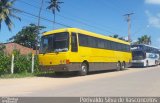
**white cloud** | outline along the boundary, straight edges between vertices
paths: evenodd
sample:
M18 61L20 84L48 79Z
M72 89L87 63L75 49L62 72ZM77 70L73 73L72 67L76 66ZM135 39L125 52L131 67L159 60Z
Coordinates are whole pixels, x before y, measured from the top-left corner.
M152 15L147 9L145 12L148 17L148 21L150 26L158 28L160 28L160 14L159 13L155 15Z
M145 3L149 4L153 4L160 5L160 0L145 0Z

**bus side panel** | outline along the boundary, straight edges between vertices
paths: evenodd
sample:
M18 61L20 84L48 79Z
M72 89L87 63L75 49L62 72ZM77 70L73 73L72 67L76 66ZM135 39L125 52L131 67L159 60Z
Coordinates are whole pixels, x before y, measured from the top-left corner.
M106 70L116 69L116 65L118 61L123 62L124 60L127 65L128 65L131 60L132 60L131 55L131 53L127 52L114 51L101 49L90 48L86 47L79 46L78 52L71 52L69 57L71 62L75 63L79 63L81 66L81 64L83 61L87 61L89 65L89 71Z

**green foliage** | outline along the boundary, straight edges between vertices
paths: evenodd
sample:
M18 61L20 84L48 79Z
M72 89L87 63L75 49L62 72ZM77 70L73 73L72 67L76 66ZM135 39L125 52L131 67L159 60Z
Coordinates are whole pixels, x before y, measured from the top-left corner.
M60 2L60 0L51 0L47 3L49 3L49 6L46 8L52 10L53 14L55 14L56 10L59 12L60 12L60 4L64 3L65 2Z
M141 36L139 39L138 37L138 41L132 44L145 44L150 45L151 43L151 37L152 36L145 35Z
M34 67L34 71L35 73L39 73L40 72L39 67L39 60L37 55L35 55L34 62L35 60L34 65L35 63Z
M31 67L31 60L28 56L28 59L27 56L23 55L20 54L19 51L14 51L15 58L14 62L15 60L14 65L14 72L17 73L24 73L22 72L26 73L30 71Z
M38 39L36 39L39 33L39 30L41 30L45 28L44 26L39 26L39 27L34 24L31 24L28 26L23 27L21 31L20 31L14 36L9 39L9 41L12 41L19 44L23 45L23 46L35 49L36 47L37 42L36 44L37 40Z
M31 73L32 59L32 54L25 55L21 55L19 51L18 50L14 50L13 52L14 56L14 73L22 74ZM8 74L10 73L11 63L11 56L8 56L3 53L5 52L0 52L0 75ZM34 68L34 73L38 73L39 71L38 67L39 67L38 57L35 56L35 61L34 65L35 63Z
M15 57L14 72L17 73L31 73L32 59L32 54L25 55L21 55L19 51L15 50L14 53ZM35 56L34 62L35 60L34 67L34 72L39 72L39 68L38 70L39 64L38 57Z
M46 8L52 11L54 15L54 23L55 21L55 17L56 11L60 12L60 4L65 3L60 1L60 0L51 0L47 3L49 3L49 6Z
M10 32L13 24L10 18L11 17L12 17L20 20L20 18L14 14L21 11L13 7L14 4L16 0L0 0L0 31L1 29L1 24L4 20L5 24L9 27L8 28Z
M1 52L5 49L5 45L1 44L0 45L0 50Z
M129 40L125 40L123 37L119 37L119 35L118 34L114 34L113 36L110 35L110 37L116 38L121 40L129 42L127 41Z
M10 57L5 55L4 52L0 51L0 76L1 74L5 74L9 73L11 64L10 58L11 59Z

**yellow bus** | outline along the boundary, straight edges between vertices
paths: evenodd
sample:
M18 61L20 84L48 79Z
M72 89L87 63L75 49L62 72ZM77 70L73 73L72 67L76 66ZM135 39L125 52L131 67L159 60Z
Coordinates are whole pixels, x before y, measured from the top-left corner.
M44 33L41 39L41 44L40 48L39 61L40 67L44 70L51 70L56 72L57 73L68 71L76 71L81 75L86 75L89 71L110 70L112 69L121 70L127 67L131 64L132 57L130 49L130 44L131 43L107 36L102 35L87 31L76 28L66 28L64 29L60 29L51 31Z

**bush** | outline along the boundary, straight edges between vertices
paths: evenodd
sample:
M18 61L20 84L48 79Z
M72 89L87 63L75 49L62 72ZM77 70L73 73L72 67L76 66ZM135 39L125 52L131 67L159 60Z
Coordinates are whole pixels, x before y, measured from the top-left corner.
M31 73L32 59L32 54L25 55L19 54L21 53L17 50L15 50L13 51L14 57L14 73L20 73L18 74L25 73ZM8 74L10 73L11 63L11 56L4 55L6 54L1 50L0 51L0 75L4 74ZM38 69L39 65L38 58L39 57L35 56L34 71L36 73L40 72L39 71L39 67Z
M31 73L32 59L32 54L25 55L21 55L19 51L15 50L14 53L15 57L14 72L17 73ZM38 59L35 55L34 71L35 72L39 72L38 66L39 67Z
M29 72L29 71L31 67L31 59L30 58L26 58L28 57L24 55L21 55L19 51L14 51L14 57L15 55L14 64L14 73L25 73Z
M37 55L35 55L34 62L35 60L34 65L34 71L35 73L39 73L40 72L39 65L39 60Z
M10 59L12 59L10 57L4 54L4 52L0 51L0 75L3 74L8 74L10 71L11 63Z
M11 65L9 64L11 64L10 59L10 57L6 55L5 55L4 51L5 47L3 44L0 44L0 75L3 74L9 73L9 69Z

